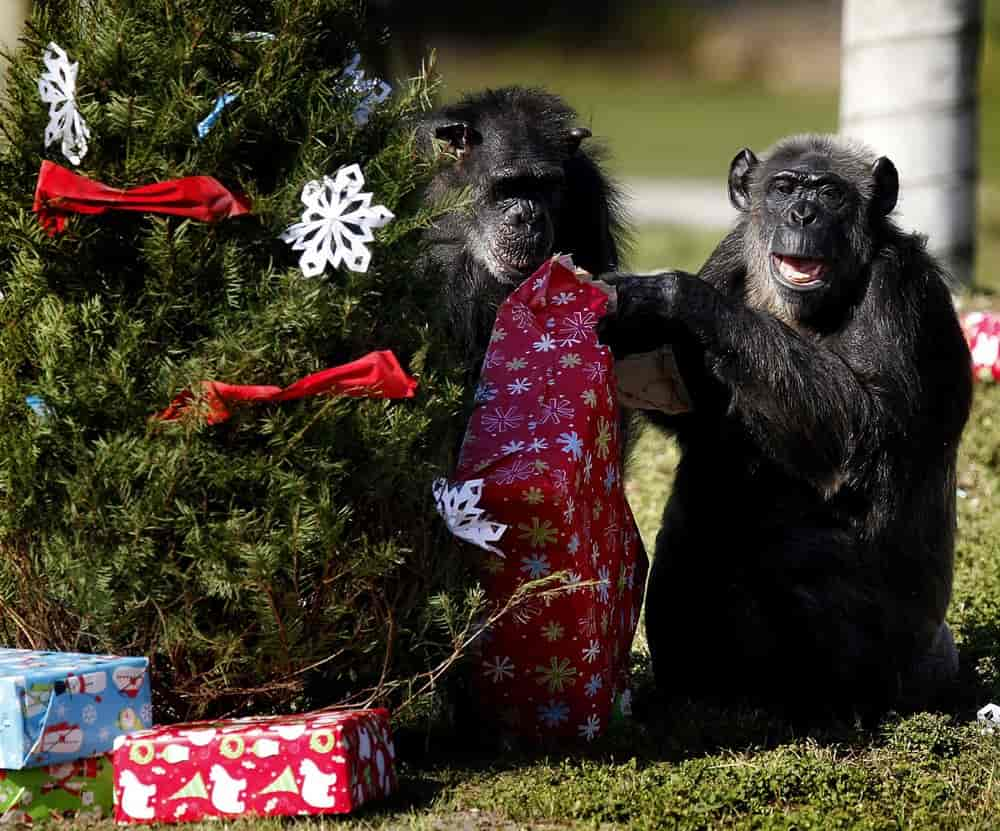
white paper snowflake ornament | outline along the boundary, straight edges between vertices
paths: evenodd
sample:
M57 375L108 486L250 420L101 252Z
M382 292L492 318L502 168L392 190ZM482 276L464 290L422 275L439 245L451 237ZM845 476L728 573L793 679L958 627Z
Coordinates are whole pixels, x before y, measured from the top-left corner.
M293 245L293 250L303 251L299 264L305 277L314 277L322 274L328 264L335 268L342 264L354 272L367 272L372 254L365 244L374 240L372 230L385 226L395 215L382 205L371 206L372 194L361 192L364 178L359 165L354 164L338 170L334 176L308 182L304 187L301 198L306 207L301 221L289 227L279 238Z
M385 101L392 94L392 85L385 81L377 78L366 78L366 72L360 69L361 53L355 53L351 61L343 71L343 75L346 80L348 89L361 99L354 111L354 117L357 124L361 127L367 123L374 108Z
M50 121L45 130L45 148L49 147L55 140L60 140L62 153L74 165L79 165L88 150L89 129L77 109L75 100L76 82L79 66L78 62L70 62L66 52L51 41L46 48L43 58L46 69L39 78L38 87L42 102L48 105Z
M485 510L478 507L484 484L484 479L475 479L453 484L442 478L438 478L431 484L438 512L444 520L452 534L483 549L503 557L503 552L495 546L490 544L499 540L510 526L501 523L493 522L484 516Z
M1000 723L1000 706L994 703L989 703L977 711L977 721L980 725L983 733L994 733Z

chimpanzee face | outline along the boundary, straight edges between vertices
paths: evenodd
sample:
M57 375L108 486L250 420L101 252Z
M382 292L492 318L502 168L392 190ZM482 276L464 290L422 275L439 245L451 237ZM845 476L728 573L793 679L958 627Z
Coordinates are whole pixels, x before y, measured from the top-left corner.
M793 167L780 169L769 176L764 185L764 211L772 231L770 247L770 274L783 288L795 292L809 292L825 288L836 270L835 266L847 253L848 242L845 228L851 226L858 201L857 191L837 174L812 164L800 164Z
M513 168L506 171L496 171L489 181L490 194L481 203L482 209L479 213L480 232L491 258L500 270L525 274L531 273L551 254L562 197L565 177L561 166L545 165L532 170Z
M748 150L741 151L731 164L729 185L731 202L748 216L746 244L758 292L762 281L770 284L770 290L783 308L798 319L845 296L873 255L874 226L895 206L899 180L892 162L883 156L872 163L835 148L816 136L812 146L808 140L784 143L762 163Z
M435 134L457 158L453 172L456 183L472 188L472 212L466 234L468 249L494 276L503 281L516 281L534 271L552 254L564 195L566 176L564 164L577 150L582 140L591 134L584 128L574 128L553 133L522 120L516 123L481 116L475 125L465 121L451 123L436 128Z

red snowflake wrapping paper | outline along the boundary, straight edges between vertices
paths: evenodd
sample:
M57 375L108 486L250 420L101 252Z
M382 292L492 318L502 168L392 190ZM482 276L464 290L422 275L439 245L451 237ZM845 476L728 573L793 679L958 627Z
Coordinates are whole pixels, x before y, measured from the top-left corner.
M347 813L370 801L390 794L396 789L395 752L386 709L316 712L294 715L172 725L132 733L117 740L114 753L114 785L115 817L119 824L162 822L197 821L207 817Z
M490 519L509 526L495 546L504 554L485 553L483 584L490 599L503 603L524 581L563 571L567 592L520 608L483 634L475 684L482 718L499 720L514 733L532 736L572 736L592 740L605 730L616 705L628 713L627 673L631 646L639 615L647 568L647 558L624 493L618 407L611 352L597 341L596 324L607 308L608 297L593 284L578 279L569 258L553 258L524 283L500 306L477 392L477 406L468 427L456 476L461 481L484 479L479 505Z
M974 377L983 381L1000 381L1000 316L992 312L969 312L962 316L961 322L971 353Z

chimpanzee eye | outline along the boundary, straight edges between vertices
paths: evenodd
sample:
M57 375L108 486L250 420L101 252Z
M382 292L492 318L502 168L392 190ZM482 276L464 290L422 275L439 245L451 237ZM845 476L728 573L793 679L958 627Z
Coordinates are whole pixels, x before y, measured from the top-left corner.
M795 189L795 184L792 180L784 178L772 180L770 187L770 191L785 195L789 195L793 193Z
M820 193L821 198L826 202L834 205L839 204L843 201L845 196L844 189L838 185L827 185L821 188Z

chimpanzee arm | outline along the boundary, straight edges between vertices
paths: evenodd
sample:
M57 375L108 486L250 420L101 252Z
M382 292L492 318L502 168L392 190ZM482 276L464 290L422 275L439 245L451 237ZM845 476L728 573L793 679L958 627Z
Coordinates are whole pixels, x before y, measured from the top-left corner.
M623 276L616 280L618 303L616 315L604 321L599 335L619 355L645 351L667 342L672 343L682 375L693 396L696 417L712 416L702 405L721 402L720 418L737 418L766 455L797 476L825 488L836 482L863 442L869 447L880 436L887 421L883 411L894 399L895 382L878 374L878 355L865 356L873 362L862 379L839 353L820 342L807 338L768 313L754 310L691 275L673 272L655 278ZM725 394L699 401L698 390L706 385L720 387ZM895 345L884 344L881 351L889 354Z

